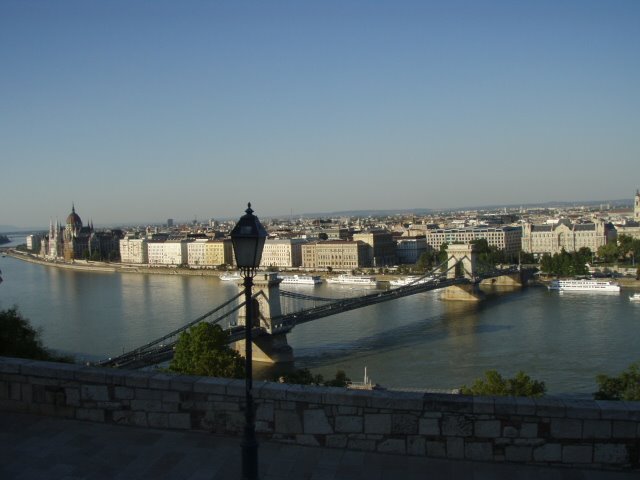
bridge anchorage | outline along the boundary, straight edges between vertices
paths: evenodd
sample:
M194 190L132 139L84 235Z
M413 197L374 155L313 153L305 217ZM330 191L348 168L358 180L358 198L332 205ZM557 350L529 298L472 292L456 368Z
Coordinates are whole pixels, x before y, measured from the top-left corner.
M449 245L449 259L407 285L386 290L376 290L371 293L347 298L326 298L280 289L281 281L275 273L263 273L254 277L255 292L251 299L254 303L252 325L254 361L270 363L285 363L294 361L293 349L288 345L286 334L298 325L341 313L419 293L438 289L442 291L441 300L479 301L484 297L479 288L480 284L522 286L524 277L532 272L513 267L480 271L477 260L477 252L474 245ZM197 318L177 329L144 345L116 357L101 361L99 365L120 368L141 368L168 361L173 357L175 346L181 333L200 322L207 322L220 325L229 333L229 343L240 352L244 351L246 313L243 284L239 284L238 294Z

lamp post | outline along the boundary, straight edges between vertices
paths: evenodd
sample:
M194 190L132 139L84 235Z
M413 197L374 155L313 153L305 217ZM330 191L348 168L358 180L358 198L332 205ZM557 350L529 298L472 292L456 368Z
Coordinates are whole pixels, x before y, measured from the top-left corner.
M258 445L255 434L255 417L252 392L252 345L253 309L252 293L253 279L260 262L267 233L253 212L250 202L245 214L240 219L230 234L236 259L236 263L244 279L246 313L245 330L245 423L243 440L241 444L242 452L242 479L253 480L258 479Z

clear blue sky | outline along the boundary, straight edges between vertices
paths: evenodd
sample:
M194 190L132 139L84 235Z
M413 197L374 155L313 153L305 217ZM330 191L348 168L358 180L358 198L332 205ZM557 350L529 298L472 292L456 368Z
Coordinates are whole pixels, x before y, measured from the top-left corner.
M640 184L640 1L345 1L290 2L198 1L2 0L0 10L0 225L47 226L50 217L64 219L74 201L81 218L103 224L240 216L249 200L260 217L352 209L435 208L558 200L631 198Z

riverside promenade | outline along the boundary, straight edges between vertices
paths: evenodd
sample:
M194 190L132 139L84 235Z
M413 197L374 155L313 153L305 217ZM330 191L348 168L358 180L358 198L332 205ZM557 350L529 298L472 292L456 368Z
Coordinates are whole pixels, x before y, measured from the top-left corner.
M98 423L20 413L0 412L0 478L5 480L82 479L203 479L228 480L241 478L240 439L234 436L213 435L203 432L154 429ZM561 467L551 467L452 460L294 445L261 441L259 448L259 471L261 480L360 480L465 479L564 480L629 480L638 478L638 472L620 472Z

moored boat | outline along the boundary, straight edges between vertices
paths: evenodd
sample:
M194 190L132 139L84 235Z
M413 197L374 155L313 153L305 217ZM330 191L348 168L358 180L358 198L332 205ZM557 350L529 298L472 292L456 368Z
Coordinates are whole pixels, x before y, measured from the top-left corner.
M341 274L335 277L331 277L327 278L327 282L329 283L344 284L349 285L372 286L377 286L377 282L376 277L362 276L358 276Z
M604 292L620 292L620 286L617 282L588 279L572 280L568 279L566 280L554 280L548 285L549 290L568 291L580 291L597 293Z
M282 276L278 275L278 278L282 280L282 284L288 284L311 285L317 285L322 283L322 278L319 276L306 275L302 275Z
M396 287L401 286L412 285L416 285L420 284L427 283L433 280L433 277L427 277L409 276L407 277L390 280L390 285Z
M629 297L630 301L635 302L640 302L640 293L635 293Z
M220 280L225 281L235 281L242 280L242 278L240 274L236 272L232 272L232 273L227 272L220 276Z

